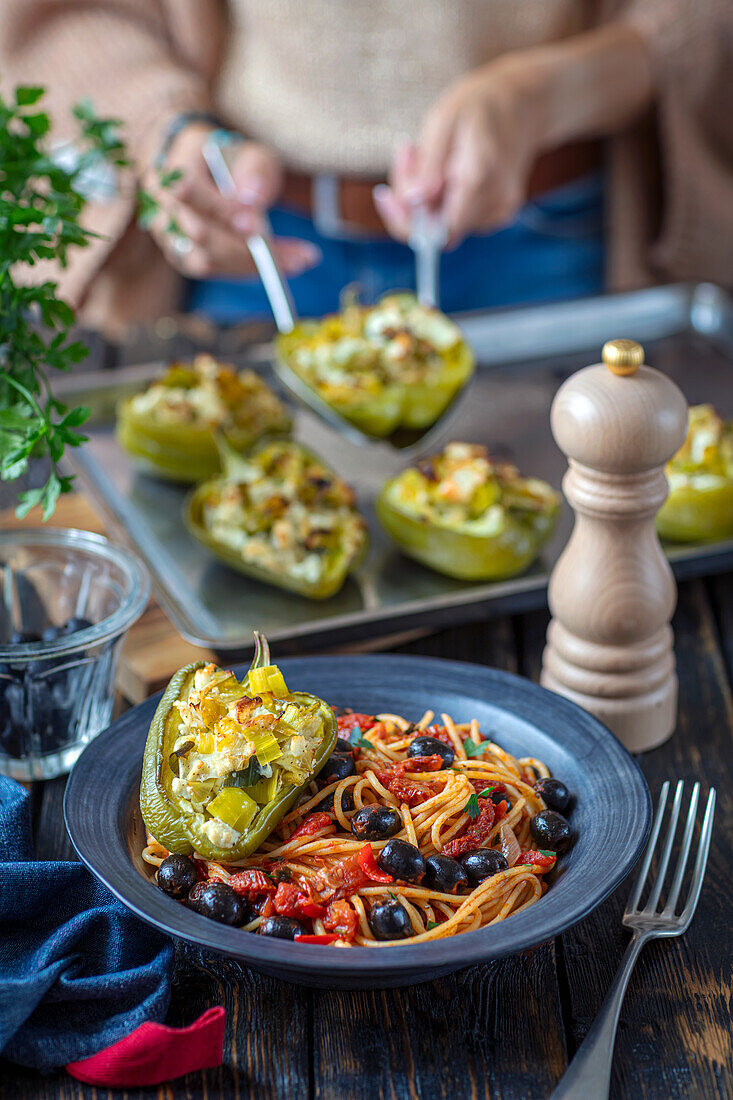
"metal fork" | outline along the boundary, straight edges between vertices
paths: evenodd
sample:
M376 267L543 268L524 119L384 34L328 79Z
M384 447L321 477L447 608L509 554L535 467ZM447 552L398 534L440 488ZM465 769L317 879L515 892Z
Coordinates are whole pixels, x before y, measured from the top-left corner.
M675 912L691 848L701 785L694 783L677 863L665 905L659 911L659 903L672 851L683 798L684 782L678 781L669 817L669 822L659 863L648 900L643 910L638 908L663 824L670 786L667 780L661 790L650 838L636 883L626 906L623 922L633 933L613 983L581 1047L549 1100L604 1100L608 1095L614 1044L622 1003L631 973L642 947L651 939L683 935L689 927L700 896L711 839L716 796L714 787L710 790L703 820L692 879L685 905L679 915Z

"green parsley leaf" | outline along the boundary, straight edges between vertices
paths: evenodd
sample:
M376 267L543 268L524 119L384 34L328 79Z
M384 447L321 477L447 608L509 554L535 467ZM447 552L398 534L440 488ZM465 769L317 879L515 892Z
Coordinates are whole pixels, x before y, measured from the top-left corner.
M475 791L470 797L464 808L464 811L472 820L479 816L480 810L478 803L478 796Z
M396 894L392 891L388 891L389 895L393 900L397 901L399 900Z
M485 789L478 793L478 797L482 798L487 797L495 790L496 786L495 784L485 788Z
M159 178L159 183L162 188L167 189L177 182L183 177L183 173L181 169L171 169L173 170L161 171Z
M364 737L363 737L361 729L357 724L352 729L349 735L349 742L352 746L373 751L374 747L372 743Z
M433 921L429 920L427 923L427 930L431 930L438 927L439 926L438 922Z
M482 741L477 744L471 740L467 740L464 744L464 748L466 755L470 758L483 754L486 750L488 746L488 741Z
M538 850L542 855L550 857L556 858L556 853L552 851L544 850Z

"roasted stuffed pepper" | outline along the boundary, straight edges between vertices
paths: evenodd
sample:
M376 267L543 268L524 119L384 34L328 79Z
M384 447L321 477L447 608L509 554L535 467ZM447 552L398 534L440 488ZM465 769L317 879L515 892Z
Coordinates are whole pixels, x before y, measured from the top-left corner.
M195 851L208 860L238 861L253 852L268 836L294 802L301 789L320 771L333 749L338 731L331 706L311 694L289 691L278 667L270 664L266 643L259 637L254 663L243 683L233 673L200 661L178 671L172 678L153 717L144 753L140 800L142 815L149 832L172 853L189 854Z
M685 443L665 468L670 493L657 518L657 530L663 538L678 542L691 542L717 540L733 537L733 421L723 421L711 404L690 407L688 433Z
M485 580L509 577L527 568L553 531L560 511L560 495L545 482L532 478L522 478L515 467L506 463L492 462L485 447L453 441L441 453L422 460L386 483L377 500L377 515L384 528L409 556L447 576L468 580Z
M474 370L474 358L457 325L439 311L420 305L412 294L393 294L382 299L373 309L352 304L339 314L317 321L303 321L291 333L278 337L278 350L283 362L333 409L364 432L375 437L385 437L398 429L423 430L435 423Z
M302 445L288 441L275 441L256 449L246 458L227 452L225 475L197 486L184 505L184 517L190 532L219 558L245 575L316 600L335 594L361 558L367 543L367 525L356 508L353 490Z
M119 405L117 419L117 438L121 445L143 468L168 480L190 483L215 475L220 468L217 438L223 436L234 450L245 452L263 435L289 433L291 422L284 406L276 395L255 372L248 370L237 373L232 367L218 362L209 355L199 355L189 364L177 363L170 366L166 373L142 392L127 399Z

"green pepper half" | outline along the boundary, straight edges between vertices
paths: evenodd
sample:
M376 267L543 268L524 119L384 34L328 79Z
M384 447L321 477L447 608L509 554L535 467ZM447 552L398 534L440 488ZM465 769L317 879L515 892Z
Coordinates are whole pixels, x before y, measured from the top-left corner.
M153 409L140 410L139 394L121 401L117 409L117 440L143 469L164 479L189 484L213 476L221 470L218 441L221 437L237 452L244 453L264 435L288 435L292 425L285 408L268 386L252 371L244 371L238 376L229 366L213 363L219 371L220 378L203 377L193 369L197 363L214 361L201 355L190 368L174 364L163 377L151 385L162 395L170 391L182 396L202 384L217 388L231 414L218 425L193 412L189 419L178 422L168 420Z
M249 803L256 801L259 807L230 847L215 843L204 826L215 818L204 808L198 813L189 800L176 790L174 766L180 761L173 750L180 739L181 715L174 704L187 701L197 670L205 668L205 662L197 662L181 669L173 676L159 704L150 727L144 754L140 794L140 803L143 819L151 834L169 851L181 854L197 852L207 859L234 863L249 855L265 840L292 806L303 788L318 774L333 750L337 735L337 723L331 707L324 701L308 693L287 691L277 668L269 665L269 653L266 641L256 633L256 652L248 677L241 685L232 677L225 684L227 701L255 693L264 700L276 698L277 711L286 713L288 726L297 734L301 717L312 729L317 719L322 724L312 764L298 782L275 761L269 765L276 790L272 798L260 805L263 780L251 774L252 764L243 772L229 774L207 800L210 805L235 786ZM258 670L262 682L274 686L277 697L251 687L250 681Z
M351 306L341 314L318 321L302 321L290 333L278 336L276 347L282 363L342 417L370 436L383 439L399 429L423 431L436 422L471 376L475 366L473 354L452 323L440 313L419 306L412 295L400 294L386 297L372 310ZM384 309L395 311L391 329L372 334L369 323ZM436 346L430 346L431 333L435 333Z
M376 514L385 530L408 556L449 577L472 581L504 579L520 573L530 565L553 532L560 512L560 496L547 485L534 479L522 479L513 467L489 467L489 477L474 487L466 504L447 507L428 505L429 495L444 484L439 470L441 461L457 447L473 452L466 461L489 463L485 449L464 444L449 444L444 454L426 460L386 483L376 501ZM480 528L485 514L484 531Z
M710 404L690 407L688 434L682 447L667 465L666 473L669 484L669 494L656 519L657 531L662 538L676 542L696 542L721 540L733 537L733 421L724 421Z
M351 489L307 449L291 441L278 441L258 446L246 459L224 448L225 475L200 484L184 502L183 520L192 536L226 564L247 576L311 599L323 599L334 595L363 558L368 542L367 524L355 507ZM312 552L313 575L294 569L285 549L278 553L273 540L274 524L288 525L296 509L301 516L292 520L294 530L303 520L303 510L313 516ZM211 518L228 498L233 507L230 519L214 522ZM275 487L258 504L252 491L269 480ZM325 514L335 517L331 530L319 531L317 517ZM283 476L283 490L278 492L276 479Z

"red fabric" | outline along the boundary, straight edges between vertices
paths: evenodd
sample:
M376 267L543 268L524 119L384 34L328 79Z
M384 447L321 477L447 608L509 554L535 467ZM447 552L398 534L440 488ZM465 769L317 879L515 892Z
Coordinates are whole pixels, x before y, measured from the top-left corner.
M213 1007L204 1012L196 1021L187 1027L175 1028L149 1021L144 1023L127 1036L90 1057L67 1065L67 1072L80 1081L94 1085L125 1088L156 1085L197 1070L218 1067L222 1062L225 1014L224 1007Z

